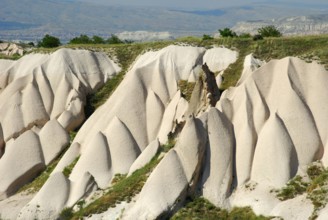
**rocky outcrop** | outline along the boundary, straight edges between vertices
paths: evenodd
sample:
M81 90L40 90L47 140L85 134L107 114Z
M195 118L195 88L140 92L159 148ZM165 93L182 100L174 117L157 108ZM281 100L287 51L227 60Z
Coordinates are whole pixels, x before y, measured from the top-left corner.
M183 97L177 86L179 80L185 80L194 81L200 77L202 63L214 58L214 50L218 53L226 48L218 48L211 50L210 54L205 57L207 51L203 48L199 48L187 46L169 46L159 51L146 53L139 57L126 75L124 80L103 106L99 107L91 117L82 126L72 144L59 162L52 175L60 172L79 157L77 162L67 180L76 183L86 174L90 174L99 188L104 189L111 185L111 181L115 174L129 174L149 162L159 149L159 144L165 144L168 140L168 135L178 128L176 124L186 120L185 112L188 108L188 103ZM201 166L202 157L204 153L206 136L204 131L197 131L202 128L198 119L194 119L191 128L196 129L197 133L192 133L195 139L189 140L188 135L184 138L186 143L179 147L184 150L174 150L169 161L173 160L175 164L181 164L182 171L192 192L196 190L196 184L200 178L199 170ZM22 218L27 217L27 213L34 213L33 216L39 216L36 208L29 208L21 213ZM38 193L32 203L37 204L41 207L47 207L46 203L42 200ZM172 194L170 201L174 204L178 194L183 193L187 188L183 183L181 191ZM190 158L185 158L189 150L183 148L195 144L195 152L191 153ZM78 201L71 199L69 203L63 197L62 207L68 206ZM226 66L235 60L235 56L222 62ZM157 214L161 214L163 208L157 207ZM49 207L58 215L59 209ZM217 63L211 63L210 68L216 68ZM63 125L61 119L66 117L59 116L58 121ZM51 189L43 188L44 193ZM161 165L162 169L167 165ZM158 191L163 187L159 186Z
M22 186L32 180L64 150L69 145L69 137L68 132L80 125L84 119L84 108L86 95L98 88L119 71L119 67L107 58L105 54L97 53L81 50L61 49L50 55L43 54L30 54L17 61L1 62L0 83L1 87L0 94L0 172L1 177L0 184L0 200L10 196Z
M238 22L232 29L238 33L246 33L257 34L257 30L262 27L268 26L269 25L273 25L277 27L284 35L307 35L324 34L328 33L328 14L321 14L323 15L303 16L299 16L283 18L269 20L255 21Z
M207 93L216 94L217 89L213 72L219 62L209 62L217 59L214 51L221 52L223 48L214 48L208 53L205 48L186 46L170 46L161 50L148 52L139 57L126 75L123 81L105 104L98 108L82 127L46 183L36 195L20 212L19 219L40 218L56 218L63 207L72 207L78 201L93 193L96 188L105 189L110 186L115 174L131 174L149 162L172 137L176 138L176 145L166 153L162 152L160 156L161 160L157 166L150 174L141 191L129 204L120 206L122 219L157 219L169 217L183 205L187 197L202 196L219 207L229 209L235 206L251 206L257 214L277 215L289 218L307 219L313 210L309 200L299 197L282 203L273 192L284 185L297 174L304 174L309 163L319 160L327 167L327 151L328 91L326 85L328 74L324 67L316 63L307 63L297 58L289 57L264 63L250 55L246 57L241 78L236 86L223 92L219 101L215 99L210 105L207 99ZM39 80L38 71L51 70L50 66L38 67L31 76L21 68L22 78L8 73L0 74L0 81L5 89L0 94L0 102L3 94L13 94L9 103L15 111L7 111L15 115L17 121L11 130L6 130L9 125L8 121L1 123L3 132L3 155L0 161L0 174L7 175L3 167L12 166L13 149L20 148L23 155L33 145L34 150L29 152L34 162L21 160L26 166L18 168L4 181L0 181L3 198L9 195L14 185L27 175L35 175L58 154L67 140L67 131L72 124L66 114L78 117L81 95L98 87L108 75L92 76L76 73L75 68L87 68L88 72L109 62L100 56L95 66L83 64L65 69L72 74L61 78L51 78L44 74ZM197 81L189 104L184 98L178 88L179 80ZM28 100L40 109L25 110L17 107L21 100ZM201 66L206 63L207 81L198 80L201 73ZM64 168L77 162L68 177L62 174ZM39 62L46 62L53 55L35 55ZM64 94L66 103L76 103L64 105L60 102L57 94ZM52 94L51 99L59 101L46 102L45 94ZM62 61L50 65L66 67L66 62ZM8 72L19 70L6 63ZM60 138L46 139L48 134L56 134ZM28 99L24 91L33 96L35 100ZM69 56L64 61L78 62ZM48 78L47 87L40 82ZM13 92L24 87L22 94ZM233 56L225 63L234 62ZM291 212L293 206L301 207ZM9 136L19 135L15 140ZM116 70L108 65L106 69ZM53 84L60 88L53 90ZM44 93L37 92L44 87ZM4 114L9 107L3 107ZM20 146L23 141L27 146ZM319 214L326 212L325 208ZM47 202L50 197L54 200Z
M24 49L20 46L14 43L0 43L0 54L3 54L7 56L20 55L21 57L24 53Z
M256 70L259 62L255 62L251 65L245 65L244 78L237 87L225 91L217 105L199 116L208 136L204 150L205 154L198 152L199 159L187 160L188 152L177 153L186 127L181 134L176 145L170 153L165 156L158 168L162 168L164 163L167 170L154 170L136 201L126 213L123 219L139 215L146 219L161 218L175 212L188 193L202 195L216 205L220 207L228 208L236 206L251 206L257 214L274 215L304 219L310 217L314 207L300 197L288 202L281 202L272 191L282 187L297 174L305 173L307 165L317 160L325 160L326 135L323 131L323 121L327 121L327 113L324 100L327 93L323 82L327 82L328 75L324 67L315 63L309 64L296 58L289 58L271 61ZM158 180L157 173L170 172L182 178L174 179L167 177L172 184L176 184L176 192L162 180ZM188 177L188 173L197 178L196 188L191 187ZM160 199L166 199L167 204L163 202L154 204L153 194L160 195ZM320 92L315 103L312 88L313 83ZM303 207L301 211L289 213L295 204L299 204ZM195 164L197 160L200 166L193 166L192 171L185 170L183 166ZM162 195L158 192L167 192L173 193ZM196 135L189 134L190 141ZM192 147L193 140L187 145ZM193 148L188 148L191 153ZM150 190L156 188L156 192ZM321 107L319 111L319 101Z

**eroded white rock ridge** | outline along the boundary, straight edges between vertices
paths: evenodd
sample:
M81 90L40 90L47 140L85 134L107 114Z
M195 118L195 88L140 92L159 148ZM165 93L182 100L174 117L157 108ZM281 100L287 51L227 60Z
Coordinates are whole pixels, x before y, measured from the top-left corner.
M193 81L197 80L201 72L201 66L204 62L208 62L211 69L224 69L237 59L237 53L232 51L229 57L218 63L213 62L215 56L221 52L228 53L228 48L213 48L208 56L206 49L202 48L178 46L170 46L159 51L148 52L139 57L126 75L123 81L104 105L97 109L81 128L71 146L58 164L48 181L61 181L64 177L55 173L61 173L63 169L79 157L77 162L69 177L66 181L74 183L78 182L86 175L91 175L93 179L93 184L102 189L107 188L116 173L126 174L147 163L157 153L159 144L167 143L169 133L175 129L176 121L185 121L184 114L188 108L188 102L183 98L181 93L178 89L178 81L182 80ZM82 197L74 196L75 200L68 198L61 198L61 204L56 208L45 202L40 195L41 191L19 214L22 219L33 216L40 218L49 217L49 209L53 218L63 207L70 206ZM51 187L46 185L42 188L42 192L45 196L48 190L52 191ZM80 191L68 186L68 191L70 195L76 191ZM205 139L201 146L204 152ZM95 189L91 186L84 189ZM182 158L184 153L180 153Z
M0 170L0 200L12 195L22 186L32 180L44 170L46 166L56 158L69 143L69 137L68 132L74 129L84 121L84 108L86 95L96 90L121 69L104 54L80 50L61 49L52 54L33 54L27 55L17 61L6 61L0 62Z
M292 200L281 202L273 191L282 187L295 175L305 173L308 165L317 160L328 166L328 158L326 149L328 142L328 90L326 85L328 81L328 72L318 63L307 63L297 58L289 57L264 63L250 55L245 58L243 74L236 86L225 91L215 106L205 104L212 94L204 94L204 87L199 79L202 74L202 65L206 63L212 72L221 72L237 59L238 54L228 49L218 47L208 50L204 48L187 46L170 46L158 51L147 52L138 58L114 93L82 126L72 144L62 158L46 183L31 201L20 210L19 219L42 218L56 218L63 208L73 206L80 200L92 195L96 189L105 189L110 186L115 174L130 174L146 164L161 150L161 146L169 141L168 135L176 134L176 145L166 153L162 153L163 158L149 176L140 193L130 202L119 206L121 219L153 219L169 217L182 206L188 196L201 195L217 206L228 209L237 206L251 206L256 214L275 215L290 218L306 219L312 214L313 208L310 201L303 195ZM22 133L16 132L19 136L16 141L8 142L23 153L32 146L38 145L40 150L33 151L33 166L44 170L45 160L51 161L51 157L45 157L43 152L53 156L52 149L42 149L55 141L38 137L52 133L47 128L47 123L53 123L48 127L58 129L58 133L69 128L63 117L51 108L44 107L44 115L48 117L40 130L36 128ZM184 98L177 85L180 80L197 82L190 103ZM77 162L69 176L62 175L62 171L76 160ZM78 78L82 88L97 88L99 84L84 84L82 79ZM11 163L5 156L13 154L7 149L0 162ZM112 215L109 210L102 217L117 216L118 210ZM287 212L295 206L299 207L299 211ZM3 140L7 142L8 133L3 132ZM29 139L29 145L21 146L24 141ZM46 197L53 197L53 202L47 202ZM22 123L21 128L29 128L28 124ZM318 215L325 215L325 208ZM12 85L4 83L6 89ZM11 100L25 100L19 97ZM101 61L96 65L104 65Z

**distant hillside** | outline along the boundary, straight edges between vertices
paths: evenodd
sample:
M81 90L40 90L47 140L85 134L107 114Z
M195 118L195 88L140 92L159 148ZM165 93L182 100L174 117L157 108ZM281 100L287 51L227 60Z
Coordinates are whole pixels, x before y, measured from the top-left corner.
M4 39L13 40L17 39L24 40L38 40L47 33L60 37L62 41L68 40L75 36L82 34L108 36L112 33L128 32L135 31L168 32L174 37L178 36L211 34L224 27L231 27L240 21L253 20L263 20L289 16L316 14L320 12L316 8L315 10L300 8L263 5L259 5L225 8L209 10L195 10L191 11L161 8L152 8L102 5L76 1L72 0L68 1L52 0L34 0L33 4L28 0L0 0L0 39Z
M283 34L288 35L303 35L324 34L328 34L328 14L320 14L322 15L298 16L290 17L278 19L266 20L255 21L239 22L233 28L236 32L241 33L252 33L252 34L256 33L258 28L269 25L273 25L277 27Z

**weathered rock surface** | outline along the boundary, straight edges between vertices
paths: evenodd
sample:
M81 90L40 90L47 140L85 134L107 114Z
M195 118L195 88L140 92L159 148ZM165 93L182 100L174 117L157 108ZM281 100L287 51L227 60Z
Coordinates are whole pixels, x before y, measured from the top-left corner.
M0 53L8 56L12 56L16 54L22 56L24 53L24 49L20 46L14 43L0 43Z
M32 180L44 170L69 144L69 137L68 132L80 125L84 119L84 108L86 95L103 85L107 80L118 72L120 68L104 54L80 50L61 49L51 54L32 54L25 56L17 61L0 61L0 67L0 129L0 201L12 195L22 186Z
M79 199L83 198L97 188L104 189L110 186L115 174L130 174L147 164L157 153L162 145L169 141L168 135L174 133L177 141L174 147L167 153L162 153L163 158L151 173L141 191L130 204L122 206L122 219L152 219L169 217L183 205L187 196L201 195L217 206L229 209L235 206L251 206L257 214L276 215L288 218L303 219L309 217L313 210L313 205L303 195L283 202L278 199L273 191L282 187L297 174L304 174L308 165L320 159L324 165L328 164L327 148L328 140L328 90L326 84L328 80L328 74L324 67L316 63L309 64L297 58L289 57L264 63L251 56L247 56L244 63L244 71L236 87L226 90L214 107L204 104L204 86L200 80L196 84L190 104L182 97L177 85L180 80L196 81L201 73L201 66L206 62L211 71L220 71L236 58L236 54L230 51L225 52L233 55L227 60L218 60L222 47L207 51L203 48L176 46L169 46L159 51L146 53L139 57L126 75L122 82L105 104L98 108L82 127L46 183L39 192L20 212L19 219L36 218L56 218L63 207L72 207ZM4 94L13 94L9 104L14 111L3 105L4 113L8 112L16 117L14 126L7 130L10 121L0 121L3 132L4 147L0 148L4 153L0 161L0 174L5 173L2 163L12 165L9 146L20 145L22 140L33 144L35 150L30 152L36 159L32 162L43 167L58 155L67 140L66 130L70 128L72 118L78 120L83 99L78 88L82 87L84 92L97 88L106 77L73 74L54 80L61 89L56 94L52 88L53 80L49 79L44 93L38 93L40 79L35 79L20 66L23 77L17 79L6 72L0 75L0 81L5 89L0 94L0 102ZM12 107L29 97L15 91L19 88L23 88L36 99L28 101L42 108L25 111ZM29 172L38 175L34 165L26 162L27 166L16 171L22 176ZM3 199L11 192L10 183L0 181ZM61 172L79 157L70 175L66 178ZM65 94L66 103L71 103L69 108L65 108L66 104L57 104L58 94ZM56 132L61 138L51 140L45 137ZM44 94L52 94L52 102L45 102ZM49 60L40 55L33 55L38 59L37 63ZM48 197L54 197L54 201L46 202ZM58 63L52 61L54 65L63 65L64 61ZM7 71L14 71L8 63ZM79 62L74 58L70 58L72 63ZM91 68L82 64L80 68ZM16 146L24 150L27 146ZM16 174L10 182L16 181ZM324 208L319 216L326 212ZM178 126L183 126L181 133ZM15 140L9 136L17 136ZM56 149L50 148L51 143ZM20 79L19 83L13 84Z

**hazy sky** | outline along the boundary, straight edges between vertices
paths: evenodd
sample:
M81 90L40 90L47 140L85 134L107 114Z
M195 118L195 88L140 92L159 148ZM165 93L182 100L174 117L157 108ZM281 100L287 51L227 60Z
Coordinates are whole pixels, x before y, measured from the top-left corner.
M233 6L240 6L245 5L250 6L253 4L261 3L285 5L299 7L299 6L322 7L326 7L322 9L328 9L328 0L79 0L83 1L95 3L95 2L100 3L105 3L113 5L117 4L118 5L144 6L157 6L175 8L217 8Z

